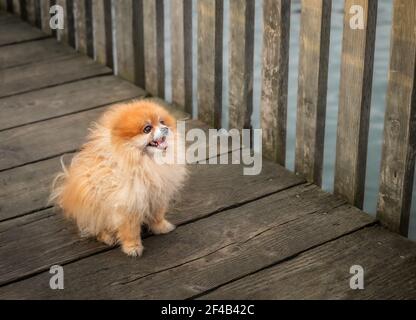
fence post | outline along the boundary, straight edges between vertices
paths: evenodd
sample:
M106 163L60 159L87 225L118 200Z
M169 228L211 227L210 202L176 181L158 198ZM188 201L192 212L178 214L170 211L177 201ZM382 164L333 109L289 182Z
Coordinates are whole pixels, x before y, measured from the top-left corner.
M394 8L391 39L391 52L388 87L387 92L387 102L384 127L384 139L382 153L379 196L378 201L377 216L383 225L394 231L406 236L408 234L412 192L415 165L416 147L416 88L415 84L416 56L416 1L396 0L393 6Z
M335 169L334 190L335 194L340 195L348 200L348 202L359 208L363 208L366 168L367 148L371 99L376 28L377 16L377 0L345 0L345 6L342 57L341 62L341 73L339 103L337 136ZM364 29L353 29L350 25L351 14L350 9L354 4L363 8L364 16Z
M172 101L178 106L188 113L192 115L192 0L172 0L171 10L172 12L172 20L171 31L172 37L171 45L172 67Z
M94 55L94 59L101 63L110 67L111 69L113 66L112 41L112 29L111 6L111 0L92 0L92 17L93 33Z
M332 0L302 0L301 24L300 33L300 50L298 84L298 99L296 133L295 171L303 175L307 180L320 186L322 181L323 151L324 141L327 86L328 62L330 34L330 25Z
M223 27L223 0L199 0L198 3L198 85L197 93L198 105L198 118L202 121L215 128L219 128L221 125L222 101L222 83Z
M58 29L57 32L57 39L62 42L68 44L73 47L75 47L74 14L73 5L73 1L67 0L56 0L56 5L58 5L62 7L64 11L64 29Z
M93 45L92 26L92 4L90 0L74 0L74 13L75 31L75 35L76 49L80 52L92 57L94 53Z
M263 50L262 57L263 61L262 78L261 109L261 127L263 131L263 155L268 158L275 161L283 166L285 165L286 151L286 133L287 111L288 87L289 44L290 34L290 9L291 5L290 0L263 0L263 21L264 25L263 36Z

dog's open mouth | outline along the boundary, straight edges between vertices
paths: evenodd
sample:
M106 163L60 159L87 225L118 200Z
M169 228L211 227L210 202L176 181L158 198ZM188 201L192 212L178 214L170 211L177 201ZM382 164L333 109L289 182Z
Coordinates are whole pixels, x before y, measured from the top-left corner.
M166 140L166 138L165 136L157 140L152 140L148 145L148 146L158 148L156 149L166 150L168 146L168 144Z

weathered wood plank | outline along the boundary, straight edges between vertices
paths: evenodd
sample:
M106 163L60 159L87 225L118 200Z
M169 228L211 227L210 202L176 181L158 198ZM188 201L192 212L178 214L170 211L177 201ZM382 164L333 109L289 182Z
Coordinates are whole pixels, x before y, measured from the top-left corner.
M223 27L223 0L199 0L198 3L198 79L197 97L198 103L198 118L202 121L215 128L221 127L222 101L222 85Z
M377 214L382 223L390 229L407 236L408 232L416 152L416 79L416 3L402 0L394 1L394 9L393 26L391 38L391 52L389 78L387 93L387 103L384 127L384 139L381 164L380 185Z
M51 35L55 32L54 31L50 26L50 20L51 16L50 11L51 6L53 5L55 1L53 0L40 0L40 8L41 28L44 33Z
M94 59L99 62L112 68L113 66L112 38L112 28L111 5L111 0L92 0L92 13L94 36L93 34L94 52Z
M334 192L346 198L348 202L359 208L363 207L366 170L367 151L372 85L377 15L377 1L369 0L345 0L345 6L340 88L336 152L335 171ZM363 30L351 28L350 23L351 16L350 9L354 5L362 6L365 24Z
M64 83L100 75L110 74L111 70L82 55L73 55L75 56L60 59L53 61L42 61L37 63L5 69L0 73L0 77L7 80L2 82L0 89L0 97L4 97L13 95ZM54 72L50 72L53 68Z
M19 44L6 46L1 49L0 69L20 66L42 61L52 61L59 58L72 55L76 52L72 48L59 44L53 37L40 40L27 42Z
M235 0L230 2L230 36L229 45L230 45L229 56L229 127L239 129L251 127L251 118L253 105L253 67L254 45L254 23L255 5L254 0Z
M128 81L135 82L136 78L135 69L135 57L134 42L135 40L133 36L134 32L133 26L134 26L134 13L133 7L136 2L132 0L126 0L124 1L119 1L113 2L115 15L114 22L115 34L116 58L117 56L116 63L117 65L116 70L117 74Z
M20 22L18 23L6 23L1 25L2 32L0 34L0 46L15 44L26 41L43 39L43 38L49 37L41 31L33 27L26 23Z
M92 5L91 1L87 0L74 0L74 11L75 33L75 37L76 49L80 52L86 54L91 57L94 55L92 31Z
M25 10L26 14L25 19L31 24L37 27L40 21L40 15L37 15L40 14L40 10L38 13L38 7L39 0L25 0Z
M165 73L164 50L164 9L163 0L143 0L143 29L145 69L145 90L154 96L163 98L165 94Z
M104 76L70 83L14 96L8 98L0 99L0 131L33 122L36 122L85 110L90 109L128 99L146 96L146 93L140 88L128 82L113 76Z
M0 0L0 11L7 11L7 0Z
M330 33L330 25L332 0L302 0L299 65L298 86L298 99L296 133L295 162L295 171L300 174L304 175L308 181L321 185L322 175L325 123L327 84L328 64Z
M14 0L12 1L13 7L13 13L16 15L21 16L21 0Z
M302 185L241 206L180 227L175 232L163 237L151 237L143 241L147 249L142 258L134 261L125 259L118 250L109 251L65 266L66 283L72 283L59 292L41 288L41 284L47 273L0 289L0 296L10 298L16 295L20 297L55 298L120 297L153 298L188 298L194 296L230 280L285 259L318 244L371 223L373 219L362 213L357 215L357 219L352 221L349 216L359 211L350 207L340 206L343 201L321 191L316 187ZM325 232L316 232L317 226L324 227ZM101 268L104 264L99 261L105 261L105 271ZM79 290L81 283L84 290ZM216 165L213 170L219 170ZM20 289L27 286L27 290ZM169 281L172 285L166 286Z
M261 106L261 126L263 134L263 155L268 158L271 159L284 166L286 157L286 127L287 117L288 83L289 49L290 27L290 0L265 0L263 3L263 20L264 24L263 39L263 58L262 81Z
M171 7L171 35L172 79L172 102L187 112L187 113L192 114L192 105L193 101L192 96L192 0L173 0Z
M207 299L364 299L416 299L416 248L415 243L393 234L379 227L372 227L364 229L301 254L293 259L229 284L203 297ZM358 264L364 268L364 290L351 290L349 285L352 274L349 273L350 267Z
M75 47L75 35L74 14L73 1L65 0L56 0L56 5L62 6L64 13L64 29L57 29L57 39L62 42L68 44L73 47Z

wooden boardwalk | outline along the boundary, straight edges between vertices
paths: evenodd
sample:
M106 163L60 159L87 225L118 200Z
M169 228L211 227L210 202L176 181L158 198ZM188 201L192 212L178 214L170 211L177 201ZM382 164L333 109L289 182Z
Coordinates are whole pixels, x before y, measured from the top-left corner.
M126 257L118 248L109 248L93 240L80 238L73 225L46 204L52 177L60 167L59 159L64 154L66 163L84 140L89 124L101 114L108 104L147 96L146 92L130 83L112 75L111 70L63 45L14 17L2 14L0 22L0 299L94 299L99 298L122 299L190 299L195 298L256 299L310 298L343 299L416 298L416 244L381 227L375 219L278 165L264 160L261 175L245 177L240 165L190 165L191 177L179 200L171 207L170 220L179 226L174 232L163 236L144 235L144 256L138 259ZM65 290L49 289L50 266L63 265L65 274ZM361 265L364 269L365 290L352 290L349 285L351 265ZM198 121L187 120L187 127L209 128ZM175 110L177 118L186 119L186 114Z

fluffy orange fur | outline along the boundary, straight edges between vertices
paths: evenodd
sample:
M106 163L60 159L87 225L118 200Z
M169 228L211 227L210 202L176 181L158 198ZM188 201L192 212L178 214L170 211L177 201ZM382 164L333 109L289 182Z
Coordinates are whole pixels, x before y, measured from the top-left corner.
M83 235L92 236L109 245L120 243L123 252L131 256L141 256L143 249L140 233L142 224L146 224L153 233L160 234L172 231L175 227L164 218L170 201L183 184L186 177L185 165L176 163L162 164L155 161L155 156L169 148L176 148L180 140L177 135L175 119L163 108L154 102L146 100L139 100L131 103L115 105L105 112L93 126L86 142L74 157L68 169L63 166L63 172L55 177L51 201L61 208L67 217L74 219Z

